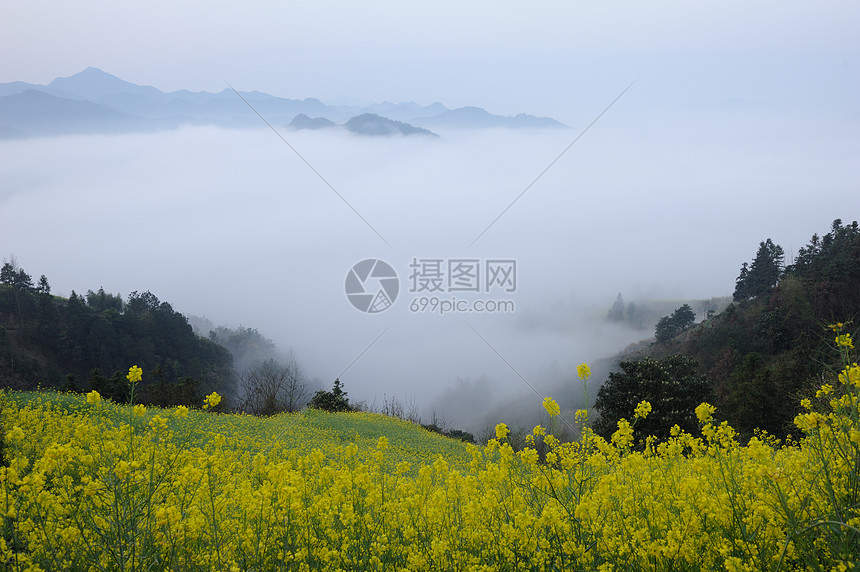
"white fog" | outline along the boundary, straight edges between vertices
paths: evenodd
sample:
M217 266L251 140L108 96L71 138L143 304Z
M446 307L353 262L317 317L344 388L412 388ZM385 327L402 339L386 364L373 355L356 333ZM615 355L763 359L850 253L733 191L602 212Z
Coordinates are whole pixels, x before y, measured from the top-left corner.
M308 376L329 383L339 375L352 399L378 404L390 397L417 402L427 416L447 388L485 378L495 399L525 391L536 397L516 372L542 392L572 378L575 365L609 356L654 332L612 326L603 320L618 292L628 301L651 299L700 299L731 294L740 264L752 258L759 241L772 237L789 255L856 203L857 123L785 120L773 117L715 110L682 119L627 113L622 99L536 182L470 249L469 244L558 156L601 109L583 110L581 123L564 130L531 131L497 130L440 132L441 137L368 138L334 132L278 131L374 229L370 228L269 128L237 130L201 127L139 135L59 137L0 142L0 207L3 213L0 245L30 272L47 275L57 295L102 288L113 294L148 290L182 313L207 317L212 323L256 328L284 350L292 348ZM513 314L411 313L410 268L411 259L498 258L517 260L517 290L503 296L517 304ZM400 277L400 294L393 307L376 315L359 312L347 301L343 283L351 265L368 257L389 261Z

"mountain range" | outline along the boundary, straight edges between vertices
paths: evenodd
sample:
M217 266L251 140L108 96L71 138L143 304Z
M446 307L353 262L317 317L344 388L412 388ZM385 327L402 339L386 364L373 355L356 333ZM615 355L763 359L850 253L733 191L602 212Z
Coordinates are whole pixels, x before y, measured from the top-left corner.
M386 102L365 106L328 105L316 98L294 99L282 98L258 91L240 92L242 99L230 87L216 93L183 90L164 92L154 87L134 84L93 67L71 76L56 79L45 85L17 81L0 84L0 139L73 134L112 134L171 129L186 125L212 125L230 128L259 127L260 121L249 104L274 127L283 127L293 123L292 129L317 128L326 124L341 124L358 134L433 134L425 128L462 129L495 128L566 128L563 124L551 118L520 114L512 117L495 115L477 107L450 109L438 102L425 106L410 102L394 103Z

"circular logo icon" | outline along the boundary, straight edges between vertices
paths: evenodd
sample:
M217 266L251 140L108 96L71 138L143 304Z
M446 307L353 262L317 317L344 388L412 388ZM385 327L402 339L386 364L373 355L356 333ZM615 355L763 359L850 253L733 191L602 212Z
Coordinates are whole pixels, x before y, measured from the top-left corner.
M348 272L345 282L345 292L350 303L357 309L366 313L381 313L393 305L399 293L399 279L394 269L385 261L378 259L365 259L355 264Z

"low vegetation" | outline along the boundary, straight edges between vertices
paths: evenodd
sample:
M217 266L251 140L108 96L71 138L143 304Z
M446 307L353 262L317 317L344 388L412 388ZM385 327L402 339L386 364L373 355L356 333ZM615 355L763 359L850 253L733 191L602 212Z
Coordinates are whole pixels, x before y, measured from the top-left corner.
M656 410L649 402L640 402L607 441L588 429L588 411L575 413L580 439L563 444L552 435L561 409L550 397L544 400L551 427L536 426L523 449L517 452L507 443L508 428L502 423L484 448L462 444L388 417L363 413L328 413L317 411L263 418L192 411L185 407L152 410L139 405L120 406L104 402L96 391L83 396L9 393L4 398L0 511L3 520L0 561L9 570L545 570L848 570L860 556L860 367L850 361L854 341L836 324L833 335L845 365L801 404L805 411L794 420L801 438L783 443L762 433L742 446L730 425L713 421L714 407L704 402L697 407L698 435L677 428L659 445L647 438L641 451L635 449L634 428ZM132 397L141 370L132 367L128 376ZM219 403L215 393L206 398L204 409Z

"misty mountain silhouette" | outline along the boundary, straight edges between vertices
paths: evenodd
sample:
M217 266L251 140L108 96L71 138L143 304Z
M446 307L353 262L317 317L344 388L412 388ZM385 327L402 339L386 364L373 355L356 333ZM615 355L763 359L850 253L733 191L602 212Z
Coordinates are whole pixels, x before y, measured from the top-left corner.
M273 124L290 124L295 120L294 128L315 129L331 123L347 122L346 128L357 133L372 135L433 133L421 127L485 128L490 127L521 128L565 127L551 118L540 118L522 114L515 117L496 116L476 106L449 110L438 101L426 107L413 102L375 104L368 106L330 106L315 98L297 99L280 98L258 91L240 92L253 110L228 87L218 93L182 91L164 92L154 87L134 84L94 67L89 67L74 75L55 79L45 86L18 81L0 84L0 138L57 135L75 133L121 133L175 128L182 125L213 125L231 128L260 126L255 110Z
M346 122L345 127L349 130L360 135L385 136L398 134L403 135L413 135L417 134L438 137L438 135L426 129L418 127L399 121L392 120L372 113L365 113L352 118Z
M17 94L0 97L0 136L16 137L70 134L116 133L125 133L144 130L150 126L144 118L120 112L100 104L58 97L33 89L29 89Z
M433 116L416 118L412 121L417 125L439 127L476 128L566 128L567 126L551 118L522 114L512 117L494 115L479 107L468 106L452 110L448 110Z
M84 70L72 76L54 79L47 87L81 99L96 101L105 96L123 93L158 98L165 94L156 88L149 86L141 86L128 82L94 67L89 67Z
M305 114L300 113L293 118L289 125L290 128L295 129L320 129L336 127L336 124L332 121L324 117L311 118Z

